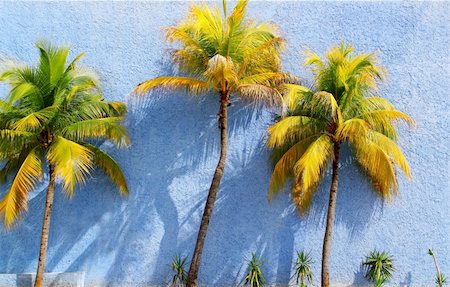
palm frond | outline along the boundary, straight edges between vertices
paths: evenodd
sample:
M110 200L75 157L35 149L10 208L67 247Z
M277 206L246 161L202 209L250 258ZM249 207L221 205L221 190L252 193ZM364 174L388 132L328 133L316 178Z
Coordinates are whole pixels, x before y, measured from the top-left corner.
M269 127L268 131L269 135L267 143L267 146L271 148L280 147L288 143L303 139L310 136L321 132L320 127L315 119L307 116L291 116L280 119L280 121Z
M28 193L32 190L42 175L42 164L40 151L38 147L36 147L30 151L30 152L21 164L8 191L0 202L0 214L3 218L5 227L10 228L14 222L22 212L27 210Z
M63 181L63 190L71 197L73 196L75 185L84 183L87 175L89 175L93 167L93 155L92 151L82 145L59 136L57 136L53 141L48 150L47 155L48 161L54 166L56 175Z
M124 147L130 145L130 140L127 134L125 126L120 125L124 118L120 117L106 117L108 118L103 118L84 120L76 122L66 127L62 131L62 135L66 138L77 142L86 140L87 139L96 139L105 138L113 142L119 147Z
M322 174L325 168L327 163L333 158L333 143L328 135L322 135L314 141L310 145L299 160L294 167L294 173L297 175L301 175L301 180L300 184L303 192L308 193L312 192L315 188L319 182Z
M293 175L293 169L295 165L313 141L315 141L319 136L310 136L293 145L290 149L286 151L280 159L276 163L270 180L269 189L269 194L268 196L270 202L273 196L273 195L282 190L288 181Z
M149 80L138 85L135 89L135 94L144 94L149 92L157 88L161 88L175 91L185 89L189 93L196 95L202 94L210 90L210 86L207 82L193 78L185 77L167 76L169 77L159 77Z
M51 120L55 115L58 109L58 108L54 106L50 106L36 112L33 112L24 117L17 121L12 125L13 129L17 131L33 131L37 130L41 128Z
M126 197L129 193L128 185L124 175L120 167L116 161L106 153L97 147L89 144L84 144L93 154L93 160L94 164L100 168L108 175L110 179L119 189L120 194Z

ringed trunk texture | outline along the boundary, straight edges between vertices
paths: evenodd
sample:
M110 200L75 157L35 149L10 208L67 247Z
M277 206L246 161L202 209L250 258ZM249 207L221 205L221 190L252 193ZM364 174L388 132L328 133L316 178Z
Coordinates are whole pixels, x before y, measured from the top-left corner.
M219 189L224 170L227 151L227 108L229 101L229 94L226 92L221 92L220 97L219 127L220 129L220 155L209 191L203 214L197 238L196 244L191 262L186 285L188 287L196 287L198 274L200 266L202 253L207 232L209 224Z
M39 256L38 265L34 287L42 287L45 265L47 248L48 246L48 241L50 222L54 198L55 178L54 168L51 164L49 167L49 184L47 188L46 201L42 229L40 248Z
M326 227L323 244L322 261L321 286L324 287L330 287L329 265L332 240L332 232L334 223L336 202L336 198L338 189L339 161L339 157L340 147L339 143L335 142L334 145L334 156L332 170L332 180L330 190L329 203L328 207L326 223Z

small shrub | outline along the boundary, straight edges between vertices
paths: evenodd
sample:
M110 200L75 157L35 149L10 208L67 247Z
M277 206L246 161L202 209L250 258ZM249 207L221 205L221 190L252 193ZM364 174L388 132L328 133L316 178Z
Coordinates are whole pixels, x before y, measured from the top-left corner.
M252 255L251 260L248 260L248 272L245 278L245 282L246 286L247 284L252 287L259 287L264 285L265 281L265 279L263 275L261 270L263 263L261 259L257 257L255 253L252 253Z
M380 287L387 281L391 279L395 270L393 263L393 258L388 253L384 252L379 252L375 250L370 252L369 257L368 255L363 263L366 272L365 276L369 281L373 282L375 287Z
M294 265L296 281L296 285L300 287L307 287L306 283L311 284L312 284L312 270L311 266L314 262L311 258L310 253L306 253L303 251L299 252L297 252L297 256L296 261Z
M183 259L180 255L176 255L172 261L171 265L170 265L175 274L174 274L170 285L171 287L175 287L184 286L186 282L187 278L187 273L186 269L187 257L183 257Z
M446 282L446 278L445 277L440 271L439 265L438 265L436 257L433 250L432 249L428 249L428 254L433 257L434 262L436 269L436 279L435 281L438 287L440 287L444 286L445 282Z

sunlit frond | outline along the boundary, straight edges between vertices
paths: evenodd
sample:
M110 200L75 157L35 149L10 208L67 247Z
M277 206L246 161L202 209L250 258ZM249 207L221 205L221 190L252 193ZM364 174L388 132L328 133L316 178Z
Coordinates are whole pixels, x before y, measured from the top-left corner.
M304 101L306 96L312 97L313 93L309 88L300 85L292 84L284 84L280 86L280 90L282 91L283 95L284 102L289 112L290 111L295 111Z
M33 131L42 128L49 120L53 118L57 111L57 107L53 106L50 106L36 112L31 113L17 121L12 126L14 130L19 131Z
M32 190L42 175L42 164L40 151L38 147L32 149L21 164L8 191L0 202L0 214L3 218L5 227L10 228L14 222L23 211L27 210L28 193Z
M51 87L55 87L62 76L66 68L65 66L70 47L56 47L52 45L48 42L41 40L35 45L40 51L41 58L38 72L41 78L47 80Z
M158 77L147 81L142 83L136 87L135 92L136 94L141 95L149 92L157 88L160 88L172 90L178 90L185 89L189 93L196 95L204 93L210 90L211 86L207 82L193 78L183 77L172 77Z
M390 199L392 193L397 195L398 189L397 176L395 170L394 163L387 153L382 148L370 141L365 141L360 144L357 143L352 146L355 148L357 161L366 172L371 179L375 190L384 198Z
M65 192L72 198L74 191L76 184L84 184L86 177L90 173L93 167L92 157L93 155L92 151L82 145L59 136L57 136L53 141L49 148L47 155L48 161L54 166L56 175L63 181L63 187Z
M333 143L328 135L321 135L318 139L311 143L311 144L294 167L294 173L301 176L301 185L303 192L311 192L316 187L320 180L327 163L333 158Z
M341 141L349 140L351 142L356 142L360 143L361 141L367 137L370 129L366 121L357 118L353 118L346 121L341 125L338 128L336 132L336 137Z
M298 142L291 147L280 159L275 165L271 178L269 186L269 201L272 199L273 195L283 189L286 184L293 174L293 169L295 165L300 158L308 148L312 142L316 140L319 136L310 136Z
M268 128L268 132L269 136L268 138L267 145L269 148L280 147L287 143L292 142L297 140L301 140L312 135L319 133L322 131L320 126L316 120L310 117L306 116L291 116L280 119L281 120Z
M394 105L387 100L376 96L379 82L386 78L386 70L378 64L376 53L355 53L352 46L343 42L325 53L323 58L310 50L306 52L305 66L309 66L314 76L314 89L310 89L295 85L283 85L281 90L288 110L279 121L269 128L268 146L272 148L272 158L279 159L283 158L285 162L297 161L293 168L287 165L285 170L280 169L284 175L293 175L292 199L301 213L307 211L314 191L328 162L333 156L333 145L348 142L354 147L357 161L371 179L374 187L383 197L388 198L398 190L396 167L398 167L411 179L411 172L405 157L396 143L397 134L394 125L398 120L414 126L414 121L406 114L395 109ZM299 160L284 158L289 155L288 150L307 135L321 134L320 138L310 145Z
M411 172L409 166L405 157L403 153L399 147L396 142L382 134L374 131L369 134L368 140L369 140L375 144L384 151L401 170L411 179Z
M105 138L116 144L119 147L124 147L130 145L130 140L127 134L125 126L120 125L124 118L120 117L108 117L106 118L92 119L79 121L72 124L66 127L62 131L62 135L66 138L75 141L83 141L87 139L92 139Z

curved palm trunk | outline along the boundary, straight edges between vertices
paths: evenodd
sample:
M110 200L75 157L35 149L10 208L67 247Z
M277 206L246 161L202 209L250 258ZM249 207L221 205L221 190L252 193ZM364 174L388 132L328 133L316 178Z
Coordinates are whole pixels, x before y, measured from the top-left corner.
M221 139L220 140L221 147L220 152L220 156L209 191L202 218L198 234L195 248L191 262L186 285L188 287L192 287L196 285L201 259L203 249L208 227L212 214L221 181L224 171L225 162L227 151L227 108L229 101L227 92L221 92L220 96L221 100L220 102L219 123Z
M335 215L336 199L338 189L339 159L340 145L336 142L334 145L334 155L332 171L332 180L330 189L330 193L328 209L327 213L326 228L324 237L322 257L322 263L321 286L324 287L330 287L329 268L330 254L331 250L332 238L332 233Z
M41 287L43 282L44 273L46 257L46 253L48 244L48 240L50 223L52 209L54 197L55 181L55 175L53 166L49 164L49 184L47 188L46 201L42 229L38 266L36 276L34 287Z

